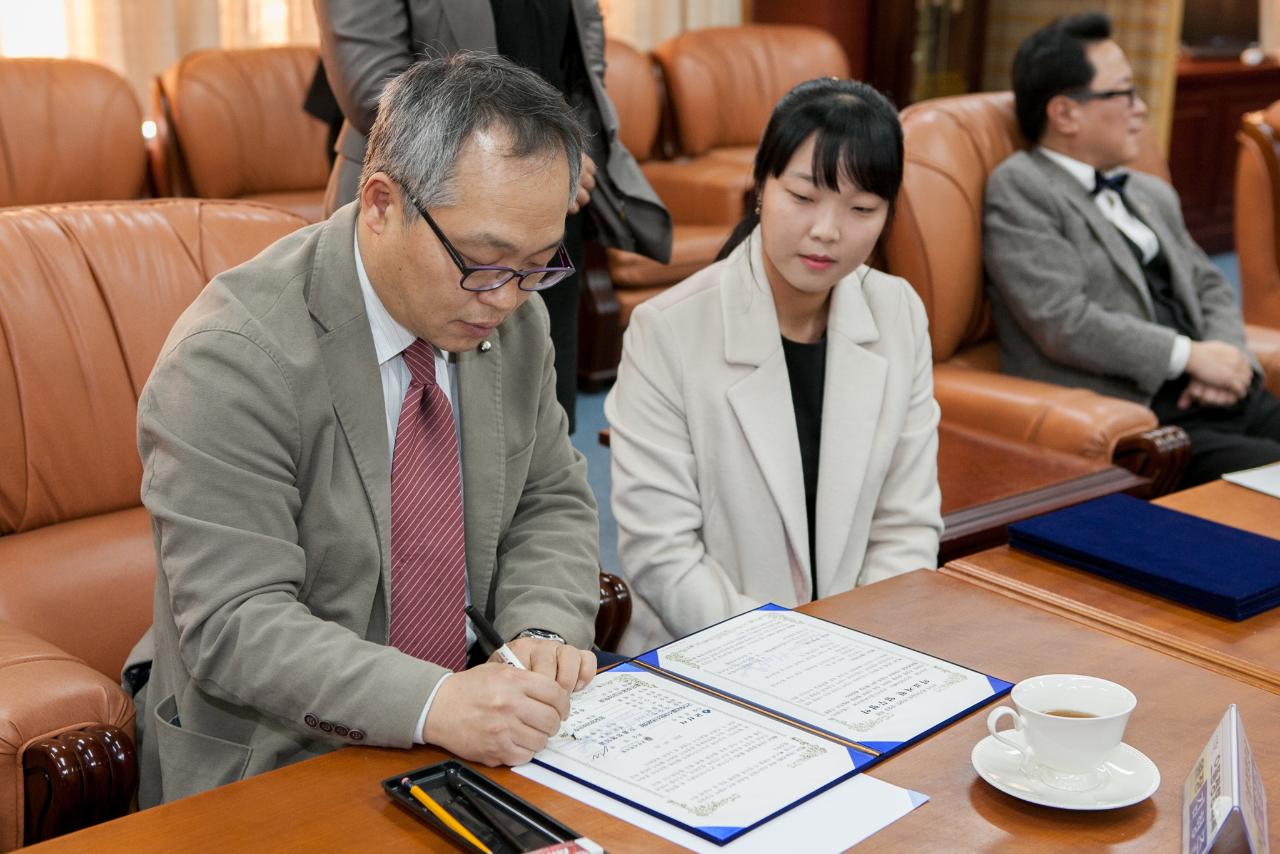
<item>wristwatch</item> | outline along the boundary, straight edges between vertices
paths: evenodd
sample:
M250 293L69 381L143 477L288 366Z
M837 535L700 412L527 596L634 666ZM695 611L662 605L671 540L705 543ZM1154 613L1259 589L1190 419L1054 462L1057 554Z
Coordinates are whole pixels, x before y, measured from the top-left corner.
M558 634L544 629L534 628L530 628L521 632L517 635L517 639L522 638L534 638L547 640L562 643L566 643L565 639Z

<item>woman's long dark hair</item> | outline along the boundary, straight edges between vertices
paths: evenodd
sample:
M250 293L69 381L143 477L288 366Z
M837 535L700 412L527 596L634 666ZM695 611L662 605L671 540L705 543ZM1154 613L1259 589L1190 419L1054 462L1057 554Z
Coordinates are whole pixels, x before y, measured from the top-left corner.
M816 182L827 189L838 190L841 177L865 191L883 198L890 203L889 220L902 178L903 164L903 139L897 112L889 100L866 83L848 79L822 78L800 83L783 96L774 109L757 152L753 171L755 204L744 216L719 252L717 261L727 257L759 224L758 201L767 177L780 177L797 149L813 132L817 134L812 167Z

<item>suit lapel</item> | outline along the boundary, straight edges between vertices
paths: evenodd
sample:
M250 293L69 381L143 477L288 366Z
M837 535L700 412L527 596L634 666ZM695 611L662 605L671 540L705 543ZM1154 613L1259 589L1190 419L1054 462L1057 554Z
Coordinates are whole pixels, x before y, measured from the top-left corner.
M485 0L441 0L445 19L453 35L453 42L459 49L474 50L492 53L497 53L495 26L489 3Z
M789 381L774 302L761 266L759 243L754 234L737 257L722 304L726 361L756 368L728 389L727 398L779 512L795 563L802 568L805 587L809 582L808 531L801 457Z
M505 436L502 406L502 328L488 340L493 344L487 353L474 350L458 354L458 393L464 504L464 522L468 579L473 601L482 611L487 611L493 577L501 510L505 503L505 467L500 463L504 458Z
M837 579L864 483L883 403L887 377L887 360L861 346L879 339L879 331L862 292L862 280L870 271L864 265L838 284L833 294L829 320L816 515L816 562L820 596L830 594Z
M379 368L354 261L354 232L359 203L351 203L333 215L322 230L306 298L312 317L320 328L318 343L327 374L334 408L352 454L375 521L379 543L383 589L390 590L390 467L385 410ZM384 606L389 610L389 595Z
M1199 297L1189 277L1191 266L1175 255L1179 246L1163 218L1159 216L1152 199L1132 180L1126 193L1131 212L1154 232L1168 263L1172 288L1175 296L1187 311L1197 330L1203 330L1203 316Z
M1108 220L1082 185L1077 180L1046 157L1036 152L1032 152L1033 159L1058 187L1067 200L1084 219L1107 254L1131 286L1135 289L1147 312L1148 319L1154 320L1154 308L1147 284L1138 262L1120 230Z

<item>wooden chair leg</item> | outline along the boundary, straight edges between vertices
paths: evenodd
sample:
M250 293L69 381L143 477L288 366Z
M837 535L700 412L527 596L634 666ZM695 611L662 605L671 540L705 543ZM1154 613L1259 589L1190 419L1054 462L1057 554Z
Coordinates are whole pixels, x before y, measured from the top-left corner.
M599 391L615 379L621 352L620 308L609 274L605 249L589 240L585 245L586 256L579 310L578 373L579 388L589 392Z

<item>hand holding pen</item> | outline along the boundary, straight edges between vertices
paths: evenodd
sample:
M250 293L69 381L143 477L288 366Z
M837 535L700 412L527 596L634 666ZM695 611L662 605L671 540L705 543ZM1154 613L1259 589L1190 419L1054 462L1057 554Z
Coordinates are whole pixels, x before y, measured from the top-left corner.
M500 660L520 670L530 670L551 676L567 691L579 690L587 684L594 675L595 655L553 641L542 641L534 639L520 639L513 643L520 644L525 640L529 641L531 667L527 667L509 644L504 641L491 624L476 607L468 605L465 610L474 627L481 642ZM572 737L572 733L562 728L559 734L563 737Z

